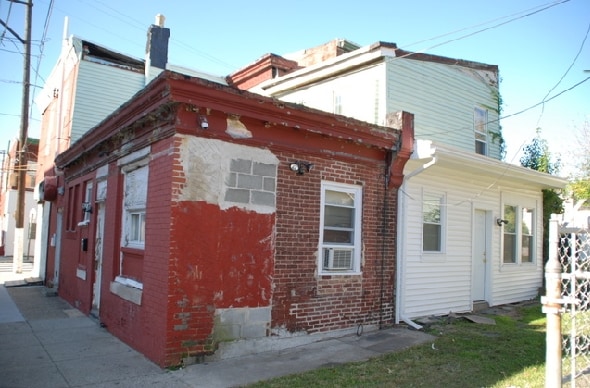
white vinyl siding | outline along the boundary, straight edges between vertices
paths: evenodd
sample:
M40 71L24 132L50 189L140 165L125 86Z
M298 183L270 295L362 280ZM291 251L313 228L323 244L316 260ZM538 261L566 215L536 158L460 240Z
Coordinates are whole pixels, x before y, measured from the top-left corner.
M403 110L414 114L415 137L453 146L471 153L475 153L474 146L473 111L474 106L488 107L488 143L487 156L497 159L501 159L499 143L490 133L499 131L497 107L497 89L488 85L496 77L492 72L470 69L465 67L411 59L386 57L385 61L377 64L373 63L360 70L356 68L348 74L341 74L318 82L312 86L284 92L271 92L273 97L286 101L302 104L329 112L334 112L334 96L339 95L341 114L375 124L384 125L387 114Z
M400 227L405 224L405 252L398 262L403 276L400 305L400 315L408 318L471 311L473 216L474 209L485 209L495 216L502 215L502 198L518 199L522 203L539 209L542 193L531 190L524 190L517 185L499 187L491 184L498 178L492 174L488 176L464 174L435 165L408 180L402 194L400 204L403 208L404 219L400 221ZM494 223L491 227L491 250L488 254L489 262L490 295L489 304L496 305L525 300L535 297L542 281L542 265L539 260L527 264L507 266L502 263L501 248L502 229ZM444 192L446 196L446 226L448 231L445 252L426 256L422 250L422 192ZM538 210L535 214L535 230L538 236L542 233L542 224ZM537 238L535 242L536 256L541 250L541 241ZM409 164L406 172L415 169L419 163ZM509 196L502 193L509 192Z
M474 105L497 107L493 91L483 79L491 75L486 72L437 63L406 59L390 59L387 68L387 112L404 110L414 114L415 135L417 139L428 139L437 143L450 145L468 152L474 152L473 111ZM498 113L488 108L488 131L498 132ZM499 142L489 140L488 145L488 156L500 159Z
M113 66L109 66L86 61L81 61L79 66L72 123L71 144L80 138L89 130L98 124L144 87L145 79L143 73L139 73Z

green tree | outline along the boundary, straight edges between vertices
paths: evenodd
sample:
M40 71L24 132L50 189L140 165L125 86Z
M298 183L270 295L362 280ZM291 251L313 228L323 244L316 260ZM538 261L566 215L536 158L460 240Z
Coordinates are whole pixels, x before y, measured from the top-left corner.
M577 154L578 159L576 164L577 172L571 177L568 189L575 201L586 200L586 203L590 204L590 122L586 121L577 137L577 143L579 147Z
M541 130L537 128L537 135L530 143L524 147L524 153L520 160L521 166L553 175L559 174L560 160L553 161L547 141L541 138ZM546 264L548 257L548 237L549 221L552 214L559 214L563 212L563 200L556 191L549 189L543 189L543 225L544 229L543 238L543 259Z

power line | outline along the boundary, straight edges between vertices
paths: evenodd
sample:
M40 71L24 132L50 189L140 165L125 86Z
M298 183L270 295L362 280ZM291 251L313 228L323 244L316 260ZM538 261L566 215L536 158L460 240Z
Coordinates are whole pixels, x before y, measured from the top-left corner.
M570 91L584 83L590 79L590 77L588 77L583 80L577 83L569 88L564 90L548 99L544 99L541 101L529 107L515 113L505 116L504 116L499 119L503 119L521 114L530 110L536 107L552 100L569 91Z
M11 2L9 2L9 6L6 20L6 24L8 24L10 17L13 3ZM2 42L5 37L6 32L8 31L8 27L6 26L3 31L1 36L0 37L0 44L2 44Z
M0 82L5 83L12 84L16 84L21 85L24 83L21 81L12 80L4 79L0 79ZM34 84L30 84L30 86L32 86L36 88L42 88L42 86L39 86Z
M538 8L543 7L547 7L540 10L533 12L535 13L540 12L556 5L570 1L571 0L560 0L540 5L508 15L497 18L480 23L474 25L449 32L430 38L425 39L403 46L406 47L410 47L422 43L434 40L460 32L472 29L478 27L486 25L496 21L501 20L521 14L525 12L529 12ZM521 17L529 16L530 15L525 15ZM516 18L508 21L516 20Z
M37 58L37 62L36 66L34 70L35 76L34 82L35 84L40 77L45 84L46 80L40 76L39 71L41 65L41 61L43 57L43 53L47 36L49 25L54 3L54 0L50 0L50 3L48 7L44 24L44 28L41 40L41 44L39 48L39 55ZM29 117L33 117L33 104L30 104ZM31 101L34 101L35 97L35 89L33 89L31 97Z
M577 53L572 62L565 72L559 80L547 93L543 99L544 102L546 99L550 94L562 81L567 75L576 62L583 49L584 46L590 32L590 22L589 24L579 49ZM544 105L543 103L542 108L542 109L537 122L537 128L539 125L539 123L543 115L544 111Z

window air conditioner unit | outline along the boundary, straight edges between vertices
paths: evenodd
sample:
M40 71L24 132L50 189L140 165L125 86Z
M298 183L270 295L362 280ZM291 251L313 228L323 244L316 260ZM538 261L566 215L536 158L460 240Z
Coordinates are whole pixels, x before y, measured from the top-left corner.
M331 248L324 248L323 261L323 270L352 270L353 264L353 249Z

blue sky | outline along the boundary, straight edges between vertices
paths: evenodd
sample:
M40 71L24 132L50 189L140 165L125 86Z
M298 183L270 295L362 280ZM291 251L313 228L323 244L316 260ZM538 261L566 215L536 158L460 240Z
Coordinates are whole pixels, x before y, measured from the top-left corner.
M584 42L590 28L590 0L497 0L493 1L429 0L397 1L393 0L335 1L303 0L289 3L263 0L248 2L229 0L206 2L183 0L154 1L148 0L34 0L32 63L31 83L41 86L59 57L65 17L69 18L69 33L137 58L144 58L146 33L156 14L162 13L171 32L169 59L171 63L219 75L226 75L250 63L267 53L283 54L319 45L335 38L344 38L364 46L379 41L392 42L404 49L498 65L501 78L500 91L503 102L503 119L501 123L508 146L507 162L518 164L522 147L535 136L537 128L541 128L541 136L547 140L553 154L559 154L566 165L562 176L573 163L581 127L590 120L590 80L583 82L590 74L590 39ZM19 134L22 70L23 62L22 45L0 25L0 125L0 150L6 149L10 139L13 143ZM24 33L24 5L0 0L0 18L22 37ZM29 136L38 138L40 113L33 104ZM47 28L41 58L40 53L45 24ZM518 113L537 104L535 108Z

